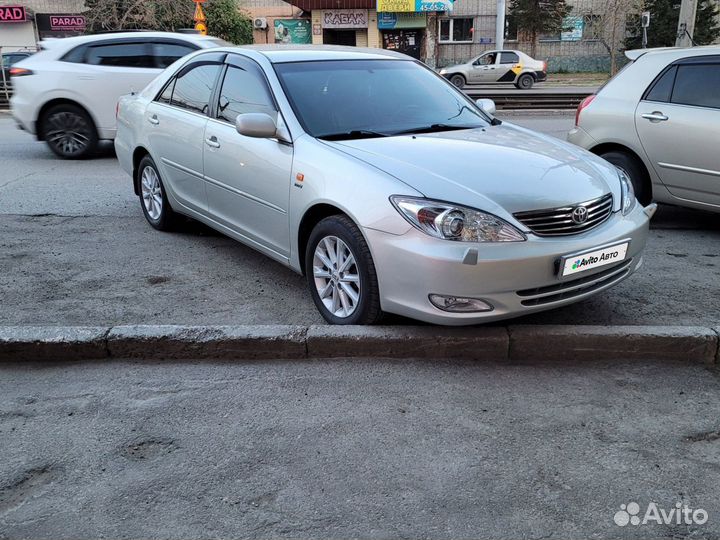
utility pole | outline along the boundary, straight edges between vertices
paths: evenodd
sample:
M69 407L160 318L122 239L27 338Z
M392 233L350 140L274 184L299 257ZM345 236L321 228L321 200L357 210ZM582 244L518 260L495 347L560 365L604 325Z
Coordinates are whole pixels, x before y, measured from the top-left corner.
M505 21L506 1L504 0L497 0L497 8L496 29L495 48L499 50L504 48Z
M675 46L678 47L689 47L693 45L692 39L694 34L694 30L697 6L697 0L682 0L678 23L678 28Z

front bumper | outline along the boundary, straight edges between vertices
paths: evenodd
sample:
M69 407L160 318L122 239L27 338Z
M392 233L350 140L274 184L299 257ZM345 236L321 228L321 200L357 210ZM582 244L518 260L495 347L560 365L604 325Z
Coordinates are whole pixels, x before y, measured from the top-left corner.
M383 310L389 312L436 324L463 325L494 321L559 307L582 300L607 289L625 279L643 264L642 254L648 235L649 217L639 203L627 217L615 212L609 220L592 230L573 236L542 238L529 234L526 242L489 244L456 243L432 238L413 228L408 233L398 236L370 229L365 230L375 262ZM615 265L608 265L563 278L558 275L559 260L563 256L626 241L630 242L625 260ZM475 313L453 313L443 311L430 304L428 294L478 298L494 306L492 311ZM477 250L476 262L473 250Z

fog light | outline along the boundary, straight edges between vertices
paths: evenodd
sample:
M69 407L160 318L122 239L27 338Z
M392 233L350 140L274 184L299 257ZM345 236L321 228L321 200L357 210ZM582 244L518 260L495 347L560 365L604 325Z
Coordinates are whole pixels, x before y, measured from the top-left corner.
M463 313L476 312L485 312L494 310L492 305L480 299L463 297L458 297L446 295L430 294L429 299L434 306L441 310L449 312L459 312Z

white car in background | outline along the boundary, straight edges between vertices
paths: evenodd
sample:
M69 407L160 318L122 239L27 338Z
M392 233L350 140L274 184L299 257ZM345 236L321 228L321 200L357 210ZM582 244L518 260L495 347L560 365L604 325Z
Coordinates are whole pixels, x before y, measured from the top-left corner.
M120 96L133 92L139 92L165 68L177 60L196 50L226 45L221 39L199 35L163 32L125 32L75 37L41 42L42 51L14 65L10 70L14 92L11 102L12 115L20 127L48 143L53 152L60 157L74 159L86 157L93 152L101 139L113 140L116 132L116 106Z

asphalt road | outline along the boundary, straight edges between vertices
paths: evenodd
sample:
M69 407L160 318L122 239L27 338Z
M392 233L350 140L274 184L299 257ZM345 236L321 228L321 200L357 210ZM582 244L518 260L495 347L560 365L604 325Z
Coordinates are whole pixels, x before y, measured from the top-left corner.
M719 456L720 379L717 372L690 363L605 363L514 365L479 362L351 360L242 362L226 363L102 363L0 366L0 538L449 538L716 538L720 537ZM651 502L667 513L680 503L708 512L706 524L615 525L614 514L633 501L639 504L641 519Z
M179 232L170 234L155 232L145 222L128 178L120 169L109 146L96 159L84 161L57 160L44 144L17 130L8 116L0 116L0 269L0 324L103 324L322 324L301 277L250 249L191 221ZM717 325L716 299L720 296L720 224L716 214L662 207L657 214L642 271L611 291L573 306L517 320L524 323ZM512 121L562 138L572 122L572 115L522 116L515 114L506 117ZM413 322L391 317L390 323L405 324Z

